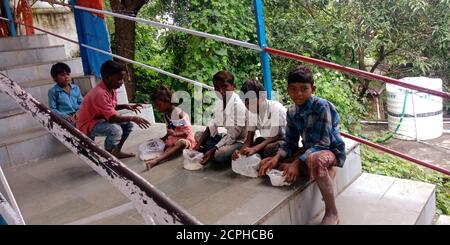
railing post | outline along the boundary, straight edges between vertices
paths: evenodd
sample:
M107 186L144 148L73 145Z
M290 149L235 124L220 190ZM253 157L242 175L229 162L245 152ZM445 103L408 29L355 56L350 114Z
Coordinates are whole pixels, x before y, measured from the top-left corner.
M9 20L10 32L10 33L12 37L16 37L17 35L13 17L9 2L9 0L3 0L4 5L7 16Z
M11 203L13 208L14 208L19 220L20 224L25 224L25 222L22 215L18 205L16 201L12 191L5 176L1 166L0 167L0 180L5 191Z
M272 87L271 70L270 65L269 54L264 50L267 46L264 17L263 6L262 0L254 0L254 5L256 20L256 25L258 37L258 41L260 46L263 50L260 54L263 75L264 85L267 92L268 99L272 99Z
M17 212L11 206L1 192L0 193L0 224L15 225L25 225L25 224Z

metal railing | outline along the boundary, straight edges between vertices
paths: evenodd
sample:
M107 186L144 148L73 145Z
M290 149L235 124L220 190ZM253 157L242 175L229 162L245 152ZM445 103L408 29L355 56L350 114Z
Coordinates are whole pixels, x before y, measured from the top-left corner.
M124 164L112 155L99 147L89 138L65 120L32 97L29 93L23 90L19 85L12 81L4 75L0 73L0 91L5 93L15 100L20 107L30 115L57 139L62 143L78 157L86 163L129 199L137 210L142 216L147 224L177 224L198 225L202 223L194 217L139 175L130 169Z
M18 222L13 222L16 224L25 224L25 222L22 215L19 207L16 201L12 191L6 178L3 171L2 167L0 165L0 182L2 185L8 197L8 198L12 204L12 206L14 213L13 217L17 217ZM9 208L5 207L6 208L2 208L4 212L8 212ZM2 195L0 199L6 200ZM1 215L2 211L0 211Z
M371 80L384 82L419 91L445 98L450 99L450 93L440 91L426 88L411 84L406 83L400 80L377 74L333 63L284 51L267 47L262 48L258 45L237 40L212 34L181 27L130 16L116 13L108 11L67 4L52 0L42 0L45 2L64 6L79 10L99 14L109 15L114 17L137 22L152 26L159 28L165 28L186 33L193 35L202 37L229 44L251 49L258 52L264 51L268 53L312 64L320 67L337 70L343 72L359 77Z
M400 80L348 67L330 62L320 60L284 51L271 48L265 48L264 50L270 54L271 54L312 64L320 67L337 70L346 73L359 77L394 84L403 87L427 93L444 98L450 98L450 93L421 87L416 85L406 83ZM115 58L147 68L168 76L211 90L214 88L207 85L181 76L164 71L158 68L152 67L142 63L95 48L85 44L83 44L62 36L33 26L29 26L23 23L17 22L17 24L27 26L65 40L71 42L76 43L83 47L105 54L110 55ZM382 145L346 133L342 133L343 136L358 142L394 155L403 159L420 165L450 176L450 171L441 167L435 165L407 155L397 151L388 148ZM71 7L90 12L99 13L98 10L82 7L68 5ZM115 17L122 18L129 17L129 16L113 13L106 11L101 11L102 14L114 14ZM0 17L0 20L9 20L5 18ZM46 1L56 3L52 1Z
M101 149L87 137L33 98L16 84L0 74L0 89L15 99L21 107L36 119L53 135L118 189L129 198L148 224L201 224L198 220L191 216L184 210L140 176L128 168L121 162L107 152ZM336 70L367 79L385 82L420 91L445 98L450 98L450 93L425 88L405 83L399 80L316 59L271 48L264 48L268 53L308 63L322 67ZM227 38L174 26L105 11L77 6L70 7L85 11L110 15L116 17L139 22L162 28L167 28L248 48L258 51L264 50L260 47L256 48L251 44ZM141 66L186 82L209 89L213 87L138 62L72 40L36 27L31 27L38 30L71 42L77 43L81 46ZM380 145L346 133L341 134L348 138L429 168L450 176L450 171ZM15 23L26 26L24 23ZM0 17L3 21L8 19Z
M5 220L8 225L25 225L25 224L20 214L14 209L11 206L1 192L0 193L0 216Z

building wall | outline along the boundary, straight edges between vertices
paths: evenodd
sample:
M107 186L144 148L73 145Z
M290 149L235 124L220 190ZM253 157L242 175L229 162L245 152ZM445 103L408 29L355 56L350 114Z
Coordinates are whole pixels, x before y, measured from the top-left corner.
M34 26L38 27L71 39L78 41L74 16L70 9L65 7L59 6L52 7L50 4L38 1L32 6L33 10L33 22ZM49 35L50 43L52 45L65 45L66 53L68 57L79 57L79 45L61 39L53 36Z

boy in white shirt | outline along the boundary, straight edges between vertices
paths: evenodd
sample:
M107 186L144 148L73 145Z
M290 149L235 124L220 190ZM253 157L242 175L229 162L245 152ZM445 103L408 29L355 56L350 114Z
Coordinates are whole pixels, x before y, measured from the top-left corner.
M220 71L214 75L213 80L214 86L216 93L220 94L219 99L215 105L214 110L214 118L204 132L200 134L196 134L197 146L193 149L204 153L204 157L201 164L206 165L211 160L220 164L227 164L231 162L231 157L234 151L242 146L246 134L245 125L246 109L244 104L237 94L234 91L236 87L234 81L234 77L229 71ZM226 134L222 134L218 133L218 126L224 126L227 132Z
M234 152L232 156L233 161L239 157L239 155L244 155L249 156L258 153L263 158L274 156L283 142L285 134L286 120L286 113L287 109L280 103L276 101L267 99L264 86L258 81L251 80L244 83L241 89L245 103L245 105L249 112L247 119L247 132L246 139L242 147ZM261 136L254 140L256 130L259 130Z

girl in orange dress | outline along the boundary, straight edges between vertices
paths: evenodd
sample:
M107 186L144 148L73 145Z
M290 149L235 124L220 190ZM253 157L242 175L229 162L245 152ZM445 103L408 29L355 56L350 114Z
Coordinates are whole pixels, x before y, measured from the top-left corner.
M188 114L171 103L173 91L162 85L152 96L152 100L158 110L164 113L164 119L167 129L167 134L162 139L165 144L165 149L162 155L146 162L146 168L147 170L163 162L176 157L180 155L184 149L194 149L196 142L194 138L192 127Z

